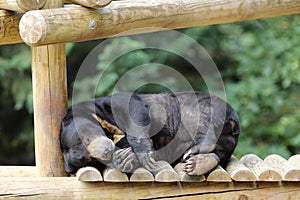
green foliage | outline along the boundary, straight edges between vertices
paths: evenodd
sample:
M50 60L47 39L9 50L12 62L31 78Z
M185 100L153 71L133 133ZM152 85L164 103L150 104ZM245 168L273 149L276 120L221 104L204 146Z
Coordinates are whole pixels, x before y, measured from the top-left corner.
M280 17L219 26L216 28L223 34L228 35L228 39L222 39L220 47L227 56L231 63L228 68L224 69L224 77L227 89L228 101L232 103L237 110L241 119L243 131L241 137L241 144L236 153L240 155L259 149L260 155L264 155L272 153L277 153L287 157L300 151L299 135L300 129L298 123L300 119L299 101L300 95L299 91L300 87L300 76L299 72L300 68L299 50L300 38L300 16L290 16L286 17ZM235 35L230 33L235 31Z
M31 62L30 58L31 58L30 48L25 45L8 45L0 47L0 90L2 91L0 94L0 107L1 111L0 116L0 133L1 139L0 144L2 147L0 158L0 164L30 164L34 161L33 146L33 138L32 117L33 107L32 101L31 74L30 66Z
M240 117L242 131L238 147L235 153L238 157L247 153L254 153L264 157L269 154L276 153L286 157L300 152L300 111L299 106L300 92L300 47L300 15L293 15L266 19L191 28L179 31L193 38L206 49L215 62L222 75L226 89L227 100L237 111ZM167 76L158 67L160 63L171 67L186 78L195 90L207 91L206 85L192 66L183 59L176 55L162 50L144 49L145 43L133 40L128 37L119 37L114 40L99 53L97 59L92 63L96 72L87 73L86 77L78 81L74 88L80 94L78 99L83 100L89 98L91 89L96 96L104 96L118 91L135 90L139 92L164 92L169 90L168 86L172 86L173 91L180 91L182 86L176 78ZM32 164L34 159L33 152L32 92L31 87L30 48L25 45L7 45L0 47L0 106L0 132L2 149L0 155L0 164ZM91 41L82 43L67 43L68 82L70 97L73 90L73 85L78 70L84 58L100 41ZM182 42L184 38L176 38L172 44L162 41L156 41L180 50L193 53L193 46ZM116 60L111 57L126 49L134 51L120 56ZM114 88L125 75L127 79L126 84L120 84L114 92ZM136 66L144 67L143 73L134 70ZM157 80L153 83L147 84L149 80ZM146 64L154 63L150 66Z

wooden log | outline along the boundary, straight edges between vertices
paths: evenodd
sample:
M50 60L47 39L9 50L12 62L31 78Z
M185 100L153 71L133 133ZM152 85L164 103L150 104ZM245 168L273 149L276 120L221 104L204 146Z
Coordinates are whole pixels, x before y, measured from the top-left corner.
M152 182L154 181L154 177L151 172L150 172L147 170L143 168L140 168L136 169L133 173L130 178L130 182Z
M3 199L28 199L32 200L63 199L150 199L223 199L263 199L265 200L300 199L300 182L282 182L282 184L267 183L261 184L256 184L236 182L230 183L183 183L180 184L176 183L111 183L104 182L88 183L78 181L76 177L73 178L69 177L53 178L0 178L0 197Z
M40 9L45 5L46 1L47 0L0 0L0 7L1 9L14 11L21 12L26 12L30 10L36 10Z
M202 182L206 180L206 179L204 175L196 176L198 175L192 176L191 176L187 174L183 171L184 167L184 163L178 163L174 168L174 169L177 173L181 182Z
M107 6L110 2L111 4L111 0L68 0L67 3L72 3L81 5L86 7L95 8L101 8Z
M300 154L296 154L298 155L294 155L288 159L289 164L290 164L298 168L300 168Z
M103 178L101 174L96 168L92 167L82 167L84 168L80 168L76 173L76 177L78 178L78 181L89 182L94 182L103 181Z
M102 9L89 9L81 7L72 7L48 10L34 11L30 11L23 16L20 23L20 33L22 38L27 44L35 46L40 45L68 42L83 41L110 37L118 35L125 35L158 31L164 29L173 29L212 24L218 24L260 18L300 13L300 1L290 0L275 1L269 0L254 0L250 1L238 0L234 1L230 0L202 0L204 1L194 0L185 1L179 0L138 0L134 1L130 0L124 0L120 1L113 1L106 7Z
M218 167L211 172L209 174L207 177L207 181L212 182L232 182L232 180L227 172L219 165Z
M255 175L244 165L243 164L242 162L238 160L233 156L232 156L229 161L229 162L226 167L226 170L229 174L231 178L235 181L247 181L247 182L251 181L255 181L256 179Z
M36 177L37 175L36 171L36 167L34 166L0 166L0 177Z
M113 168L107 167L103 172L103 177L104 181L109 182L129 182L128 176L126 174L119 171Z
M35 149L37 172L38 176L66 176L63 165L63 159L60 147L60 135L61 121L67 112L67 92L66 69L66 59L65 44L58 44L56 45L52 45L32 48L32 80L33 90L34 112ZM62 5L62 1L52 0L48 0L46 5L48 8Z
M267 156L264 160L265 163L271 166L282 176L284 181L300 181L300 169L292 165L290 165L288 161L282 157L278 155L274 154Z
M265 163L264 162L264 161L257 156L253 154L249 154L244 156L240 159L242 163L246 166L253 172L256 177L257 180L260 181L281 181L282 179L281 175L277 172L270 166Z
M160 163L161 169L156 172L154 172L155 176L155 181L158 182L179 182L180 180L178 175L174 169L172 168L170 164L164 161L157 161Z
M21 13L15 13L2 10L0 10L0 45L5 44L11 44L18 43L22 42L22 40L19 33L19 23L21 18L23 14Z

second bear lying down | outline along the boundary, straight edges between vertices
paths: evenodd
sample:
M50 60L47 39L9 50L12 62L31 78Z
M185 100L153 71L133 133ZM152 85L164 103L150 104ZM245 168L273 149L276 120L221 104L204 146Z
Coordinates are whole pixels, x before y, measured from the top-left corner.
M194 92L183 92L181 93L147 94L121 93L106 97L98 98L83 102L72 106L63 120L61 132L61 147L64 159L65 169L68 173L75 173L80 167L93 166L100 169L108 165L124 172L132 172L139 167L143 167L154 173L160 170L164 166L160 160L166 161L171 164L175 164L181 161L185 162L185 172L190 175L200 175L208 172L218 165L226 162L232 154L237 144L240 129L238 116L231 106L219 98L208 93Z

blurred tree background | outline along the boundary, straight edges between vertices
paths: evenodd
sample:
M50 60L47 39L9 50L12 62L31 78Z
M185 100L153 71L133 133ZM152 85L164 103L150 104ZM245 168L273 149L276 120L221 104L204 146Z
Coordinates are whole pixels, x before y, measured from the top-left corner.
M235 152L238 157L247 153L254 153L264 158L267 154L276 153L288 158L292 154L300 153L300 72L300 15L293 15L273 18L184 29L179 31L193 38L208 51L221 73L226 89L227 100L237 111L240 117L242 131L238 147ZM6 45L0 47L0 133L1 139L0 164L34 165L33 121L32 91L31 86L30 48L24 44ZM167 52L149 49L134 51L115 60L105 72L96 90L96 96L109 95L120 77L133 67L149 63L162 63L175 69L189 80L195 90L206 91L206 86L192 67L183 59L173 54ZM70 98L73 88L73 84L81 64L90 51L102 41L93 41L67 44L68 85ZM110 54L124 44L129 47L138 48L143 48L144 44L127 37L121 37L116 39L101 52L99 53L97 62L93 63L96 69L103 70L110 58ZM75 89L81 93L80 99L85 99L88 95L84 94L98 78L92 73L87 77L81 80ZM167 91L168 88L155 84L147 84L137 90L140 92L154 93ZM189 51L194 47L178 42L165 45L177 45L184 51ZM123 91L135 85L135 80L141 78L139 74L132 74L132 85L123 85ZM159 71L154 67L147 72L150 76L159 77ZM177 87L174 78L166 76L164 81Z

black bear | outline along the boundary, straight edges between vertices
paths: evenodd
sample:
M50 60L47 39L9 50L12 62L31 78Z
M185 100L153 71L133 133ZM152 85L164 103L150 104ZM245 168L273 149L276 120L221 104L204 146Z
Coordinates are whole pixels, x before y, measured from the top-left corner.
M65 169L68 173L74 173L82 166L93 166L101 169L107 165L114 167L123 172L131 172L139 167L143 167L155 174L163 166L161 160L174 164L185 161L185 172L190 175L200 175L208 172L219 164L224 164L231 156L237 144L240 131L239 119L232 107L221 99L208 93L196 92L181 92L179 93L147 94L125 93L119 93L111 96L93 99L72 106L62 122L61 135L61 147L64 159Z

